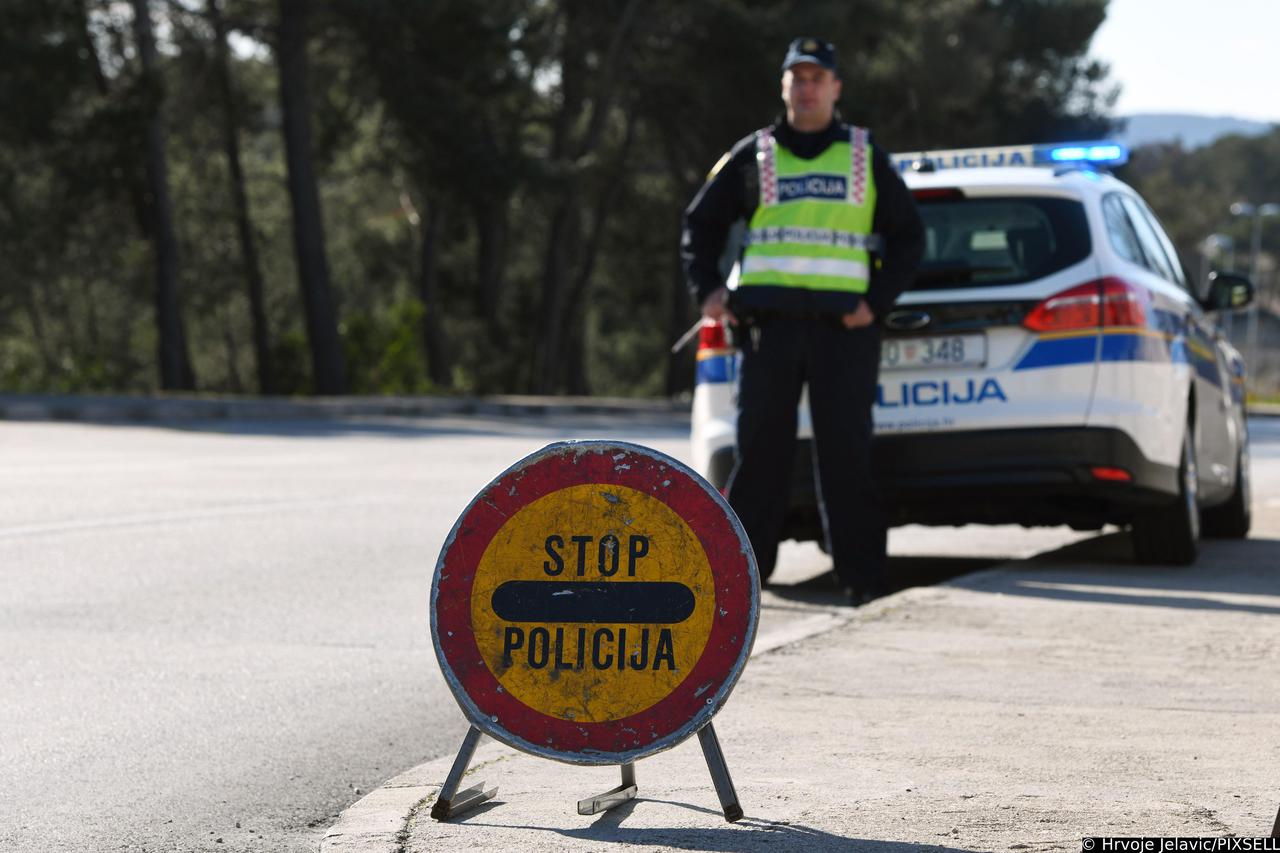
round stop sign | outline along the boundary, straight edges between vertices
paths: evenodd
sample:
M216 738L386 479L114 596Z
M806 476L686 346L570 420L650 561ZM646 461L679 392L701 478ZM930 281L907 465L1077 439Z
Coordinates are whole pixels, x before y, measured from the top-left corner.
M432 636L441 668L458 702L475 727L497 739L531 753L580 764L626 763L675 745L705 725L725 701L748 658L758 621L759 583L754 558L742 527L725 501L709 484L676 460L650 449L618 441L557 442L517 463L478 494L453 527L440 556L432 588Z

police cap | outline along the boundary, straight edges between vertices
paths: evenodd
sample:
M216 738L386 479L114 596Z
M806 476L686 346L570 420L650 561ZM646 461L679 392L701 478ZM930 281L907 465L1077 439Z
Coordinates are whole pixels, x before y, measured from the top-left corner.
M831 71L838 74L835 47L830 43L810 37L800 37L791 42L782 66L783 72L799 63L814 63Z

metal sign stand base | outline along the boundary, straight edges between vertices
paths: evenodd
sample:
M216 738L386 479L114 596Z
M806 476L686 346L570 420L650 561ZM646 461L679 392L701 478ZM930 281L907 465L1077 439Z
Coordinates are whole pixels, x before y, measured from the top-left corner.
M461 792L457 790L471 761L482 734L478 728L471 726L466 736L431 812L432 818L438 821L444 821L470 810L494 797L497 791L496 787L485 791L483 782Z
M459 785L471 761L482 734L478 728L471 726L431 811L432 818L438 821L447 821L493 798L498 788L485 790L483 782L460 792ZM726 821L735 823L744 816L713 725L709 723L697 733ZM607 811L635 798L638 791L634 761L621 765L621 785L604 793L577 802L578 815L592 815Z
M634 761L621 765L621 785L596 796L578 801L577 810L579 815L593 815L607 811L635 798L637 793Z
M712 724L708 723L697 733L715 788L720 800L726 821L731 823L740 820L744 814L739 801L717 737Z

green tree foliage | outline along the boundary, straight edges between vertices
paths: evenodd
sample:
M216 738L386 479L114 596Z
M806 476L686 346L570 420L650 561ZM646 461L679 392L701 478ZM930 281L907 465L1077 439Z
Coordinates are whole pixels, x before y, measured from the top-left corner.
M499 392L662 394L689 386L692 355L668 356L667 347L697 316L683 288L675 251L681 212L724 149L778 114L779 60L790 37L814 33L839 44L846 86L842 112L893 150L1099 136L1112 98L1105 69L1087 56L1089 40L1105 14L1105 0L698 0L171 0L151 3L168 134L165 143L178 258L177 287L192 371L201 390L300 393L336 390L333 371L345 368L347 387L360 393ZM161 384L144 138L153 111L129 5L103 0L16 0L0 5L0 49L8 59L0 87L11 120L0 124L0 380L7 388L151 390ZM301 268L284 139L278 60L283 13L306 13L305 52L314 199L303 201L328 274L334 339L308 320L306 282L316 280L314 246Z
M1229 206L1240 201L1260 204L1280 201L1280 126L1269 133L1258 137L1226 136L1203 148L1188 150L1177 144L1152 145L1136 151L1122 176L1142 193L1161 220L1178 249L1189 272L1197 279L1205 266L1200 261L1200 245L1212 233L1229 235L1235 247L1234 267L1247 272L1253 219L1233 216ZM1280 220L1266 218L1260 232L1262 251L1274 258L1280 256ZM1215 265L1225 269L1230 265L1226 256Z

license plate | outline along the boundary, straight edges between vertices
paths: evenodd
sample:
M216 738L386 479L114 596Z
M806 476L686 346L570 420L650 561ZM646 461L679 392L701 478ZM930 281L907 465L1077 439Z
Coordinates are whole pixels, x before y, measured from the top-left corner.
M935 367L963 367L984 366L986 358L986 342L985 335L969 335L941 336L918 338L895 338L882 341L881 369L909 369Z

